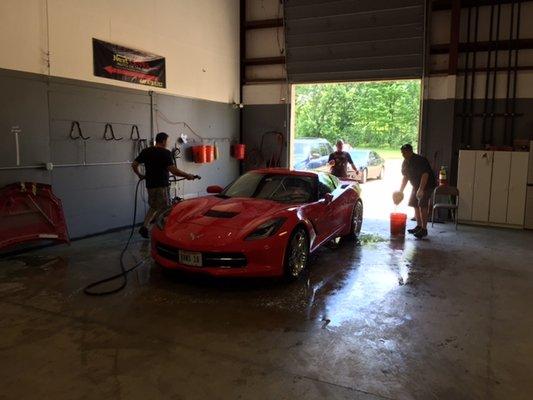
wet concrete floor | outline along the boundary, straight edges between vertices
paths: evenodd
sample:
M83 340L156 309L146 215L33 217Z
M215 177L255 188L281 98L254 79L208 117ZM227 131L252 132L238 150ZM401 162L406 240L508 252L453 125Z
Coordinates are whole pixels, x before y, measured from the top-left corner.
M427 399L532 399L533 395L533 232L461 226L456 234L451 224L434 226L428 240L389 241L386 221L366 221L360 243L325 247L315 255L306 278L291 284L270 280L221 281L177 275L168 276L150 262L131 274L127 290L111 297L95 298L85 296L81 289L90 282L116 271L119 251L127 236L126 231L78 241L69 246L56 246L0 260L0 399ZM147 241L134 240L131 257L141 258L148 250Z

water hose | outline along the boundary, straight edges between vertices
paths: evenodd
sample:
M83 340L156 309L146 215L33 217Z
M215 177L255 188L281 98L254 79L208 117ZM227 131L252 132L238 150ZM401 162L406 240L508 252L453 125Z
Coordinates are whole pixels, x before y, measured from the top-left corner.
M124 289L127 285L128 274L146 262L149 257L146 257L136 263L131 267L127 269L124 262L124 256L129 246L135 230L137 209L138 192L142 181L140 178L136 185L134 200L134 204L133 221L131 227L129 236L125 245L120 254L120 272L109 277L99 280L88 285L83 290L86 295L93 296L102 296L114 294ZM117 287L113 289L102 291L93 291L92 289L105 283L113 281L122 277L122 283Z

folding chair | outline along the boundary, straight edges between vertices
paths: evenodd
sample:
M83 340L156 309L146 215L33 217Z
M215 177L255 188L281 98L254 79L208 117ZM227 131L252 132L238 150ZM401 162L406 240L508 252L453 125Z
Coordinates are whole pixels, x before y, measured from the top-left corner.
M432 226L434 225L435 215L435 209L447 209L452 213L455 225L455 228L457 231L458 217L459 191L456 187L444 185L435 188L432 197L432 205L433 203L432 212ZM436 202L436 196L452 196L456 199L450 203Z

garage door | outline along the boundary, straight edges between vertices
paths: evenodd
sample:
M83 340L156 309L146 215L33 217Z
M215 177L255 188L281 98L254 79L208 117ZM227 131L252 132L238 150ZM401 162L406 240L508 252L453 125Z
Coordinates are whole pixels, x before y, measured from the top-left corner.
M292 82L317 82L386 79L409 78L420 78L422 74L424 39L424 0L285 0L286 48L288 78Z

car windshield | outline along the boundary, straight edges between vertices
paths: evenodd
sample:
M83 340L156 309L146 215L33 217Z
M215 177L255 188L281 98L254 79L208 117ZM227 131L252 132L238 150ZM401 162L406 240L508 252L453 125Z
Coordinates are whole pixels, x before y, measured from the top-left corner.
M294 149L294 153L297 155L305 155L309 153L310 145L305 143L297 142L295 142Z
M239 197L263 199L286 203L305 203L313 201L315 192L314 187L314 181L313 177L276 174L265 174L254 172L249 172L239 178L220 194L225 197Z
M350 150L349 153L351 157L354 164L363 164L367 162L368 160L368 151L360 150Z

